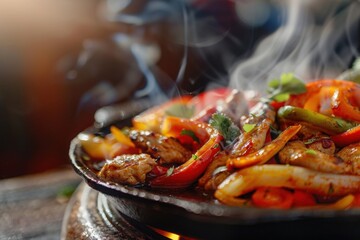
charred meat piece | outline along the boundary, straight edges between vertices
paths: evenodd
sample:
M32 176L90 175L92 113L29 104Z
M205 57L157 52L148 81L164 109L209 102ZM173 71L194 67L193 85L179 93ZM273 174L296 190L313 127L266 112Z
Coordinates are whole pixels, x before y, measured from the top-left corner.
M320 138L306 145L310 149L316 150L329 155L334 155L336 150L336 147L333 141L329 138Z
M128 154L124 154L119 156L112 160L105 163L101 170L98 174L101 178L107 181L112 182L124 184L135 185L140 183L144 183L146 179L146 174L150 172L156 164L155 159L151 158L151 156L147 154L138 154L132 155Z
M297 137L302 140L306 140L317 139L328 137L328 135L326 135L320 131L310 126L305 125L307 124L302 124L302 127L297 134ZM289 121L288 123L290 123ZM296 125L296 122L295 123Z
M249 132L244 132L240 135L238 140L235 144L231 152L232 157L242 156L242 155L257 151L263 147L265 143L266 137L271 125L275 122L275 111L267 104L261 103L256 104L251 110L251 114L247 116L243 116L241 120L241 125L248 124L255 124L254 130Z
M214 159L210 164L206 170L203 176L199 179L198 184L198 186L202 187L206 190L210 191L211 190L216 190L218 185L226 178L232 173L226 169L226 162L228 158L228 156L225 152L221 152L217 155L216 155Z
M279 159L281 163L286 164L295 165L305 167L314 170L322 172L344 174L353 174L352 170L350 165L346 163L343 159L335 155L330 155L314 149L308 149L303 142L299 141L293 141L288 143L279 153Z
M351 166L352 172L353 174L360 175L360 143L354 143L343 148L338 152L337 156L344 160L345 162Z
M169 164L173 163L177 164L181 164L185 162L191 158L192 152L183 146L174 138L170 137L166 137L156 133L148 131L142 131L132 130L130 133L130 138L136 146L142 150L142 152L150 154L153 158L158 159L160 164Z

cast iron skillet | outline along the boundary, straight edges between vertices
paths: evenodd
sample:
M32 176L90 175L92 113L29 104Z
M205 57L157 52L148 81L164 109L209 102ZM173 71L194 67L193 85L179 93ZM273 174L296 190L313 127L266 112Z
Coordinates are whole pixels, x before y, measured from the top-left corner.
M83 153L79 140L75 138L71 143L69 152L72 165L77 173L84 179L89 186L105 195L110 203L112 210L120 213L135 221L165 230L191 237L206 239L239 239L243 237L247 239L257 239L261 237L280 238L302 239L306 237L324 237L328 236L332 239L339 237L343 239L360 239L360 209L342 210L316 210L302 209L280 210L259 209L252 207L233 207L222 205L213 201L209 202L198 200L188 195L173 193L156 192L146 189L110 183L102 180L87 165L86 160L82 157ZM102 134L108 132L108 128L99 129L94 127L86 130L93 133ZM127 125L128 121L121 121L117 125L122 126Z

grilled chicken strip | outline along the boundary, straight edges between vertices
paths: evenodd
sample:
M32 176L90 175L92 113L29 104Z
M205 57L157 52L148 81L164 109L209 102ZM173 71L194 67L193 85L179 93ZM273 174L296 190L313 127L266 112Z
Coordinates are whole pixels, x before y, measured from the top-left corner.
M142 152L147 153L159 161L160 164L168 164L172 163L181 164L185 162L191 158L192 152L181 145L175 138L162 136L162 135L149 131L142 131L132 130L130 133L130 138L136 146L142 150Z
M225 152L221 152L217 155L216 155L214 159L210 164L203 175L198 181L198 186L202 187L206 190L216 190L218 186L224 180L232 173L226 169L226 162L228 158L228 156ZM216 172L216 170L222 168L223 168L222 171Z
M132 155L128 154L124 154L116 157L116 158L110 161L106 162L102 169L98 174L101 178L107 181L125 184L135 185L140 183L144 183L146 179L146 174L150 172L156 164L155 158L154 160L151 156L147 154L136 154Z
M275 119L275 111L267 104L259 103L251 109L251 114L240 118L241 124L256 124L254 131L247 132L243 132L239 137L238 141L234 145L229 154L229 155L224 152L222 152L216 156L212 163L208 167L202 178L199 179L198 185L203 187L207 190L216 190L217 186L226 178L233 172L226 169L226 163L229 158L233 158L254 152L260 149L264 146L267 134L269 130L271 124L273 124ZM221 169L221 171L217 170Z
M351 166L352 170L352 172L358 175L360 175L360 143L356 143L347 146L341 149L337 154L337 156L344 160L345 162Z
M344 174L359 174L359 171L355 172L351 162L345 160L340 156L346 155L345 151L339 156L327 154L317 150L312 149L308 149L303 142L299 141L293 141L288 143L279 153L279 159L281 163L286 164L295 165L304 167L322 172Z
M256 104L251 110L250 115L242 117L241 121L241 125L248 124L254 124L256 125L253 131L248 132L244 132L240 135L238 140L231 151L231 157L235 157L254 152L260 149L264 146L267 134L269 130L271 125L275 122L275 111L267 104L261 103Z

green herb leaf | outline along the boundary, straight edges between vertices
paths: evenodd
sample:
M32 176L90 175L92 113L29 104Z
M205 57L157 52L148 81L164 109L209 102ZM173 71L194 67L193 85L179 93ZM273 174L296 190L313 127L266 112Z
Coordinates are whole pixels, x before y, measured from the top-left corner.
M230 144L240 135L240 131L238 127L233 123L229 117L222 113L217 113L213 114L209 122L211 126L212 126L217 129L224 138L226 143L226 144Z
M249 132L253 130L255 128L256 124L245 124L244 123L243 128L245 132Z
M189 119L190 118L194 115L195 111L195 106L189 106L185 104L177 103L172 105L165 111L166 116L167 115L181 118L185 118Z
M173 166L171 167L167 170L166 176L168 176L172 175L173 172L175 167Z
M304 142L305 145L308 145L313 143L317 141L319 139L315 138L312 138L308 139L305 141Z
M306 152L306 154L315 155L318 153L314 150L312 149L307 149Z
M196 160L198 159L198 156L195 154L193 154L192 157L195 161Z
M199 139L193 131L185 129L183 129L180 133L180 135L185 135L190 137L195 141L199 143L200 141Z
M273 101L274 100L278 102L283 102L289 99L290 95L289 93L281 93L273 97Z
M289 98L290 94L300 94L306 92L306 86L302 81L297 78L291 73L285 73L281 75L280 79L276 79L272 80L268 83L268 93L270 94L269 98L279 102L281 101L285 101Z

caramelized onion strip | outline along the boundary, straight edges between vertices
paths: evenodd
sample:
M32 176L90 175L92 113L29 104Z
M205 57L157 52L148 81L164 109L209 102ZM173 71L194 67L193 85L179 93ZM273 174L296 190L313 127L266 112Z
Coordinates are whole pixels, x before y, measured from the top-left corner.
M255 166L240 170L232 174L225 180L222 183L215 192L215 197L222 202L229 205L243 205L244 200L238 197L254 190L259 187L284 187L292 189L300 189L315 194L331 196L339 196L353 193L360 192L360 176L325 173L311 170L301 167L285 165L268 164L268 165Z
M233 158L229 158L226 165L230 168L242 168L254 165L258 165L263 164L269 160L280 151L293 136L301 129L301 125L289 126L286 130L285 130L274 140L259 150L244 156L237 157Z

